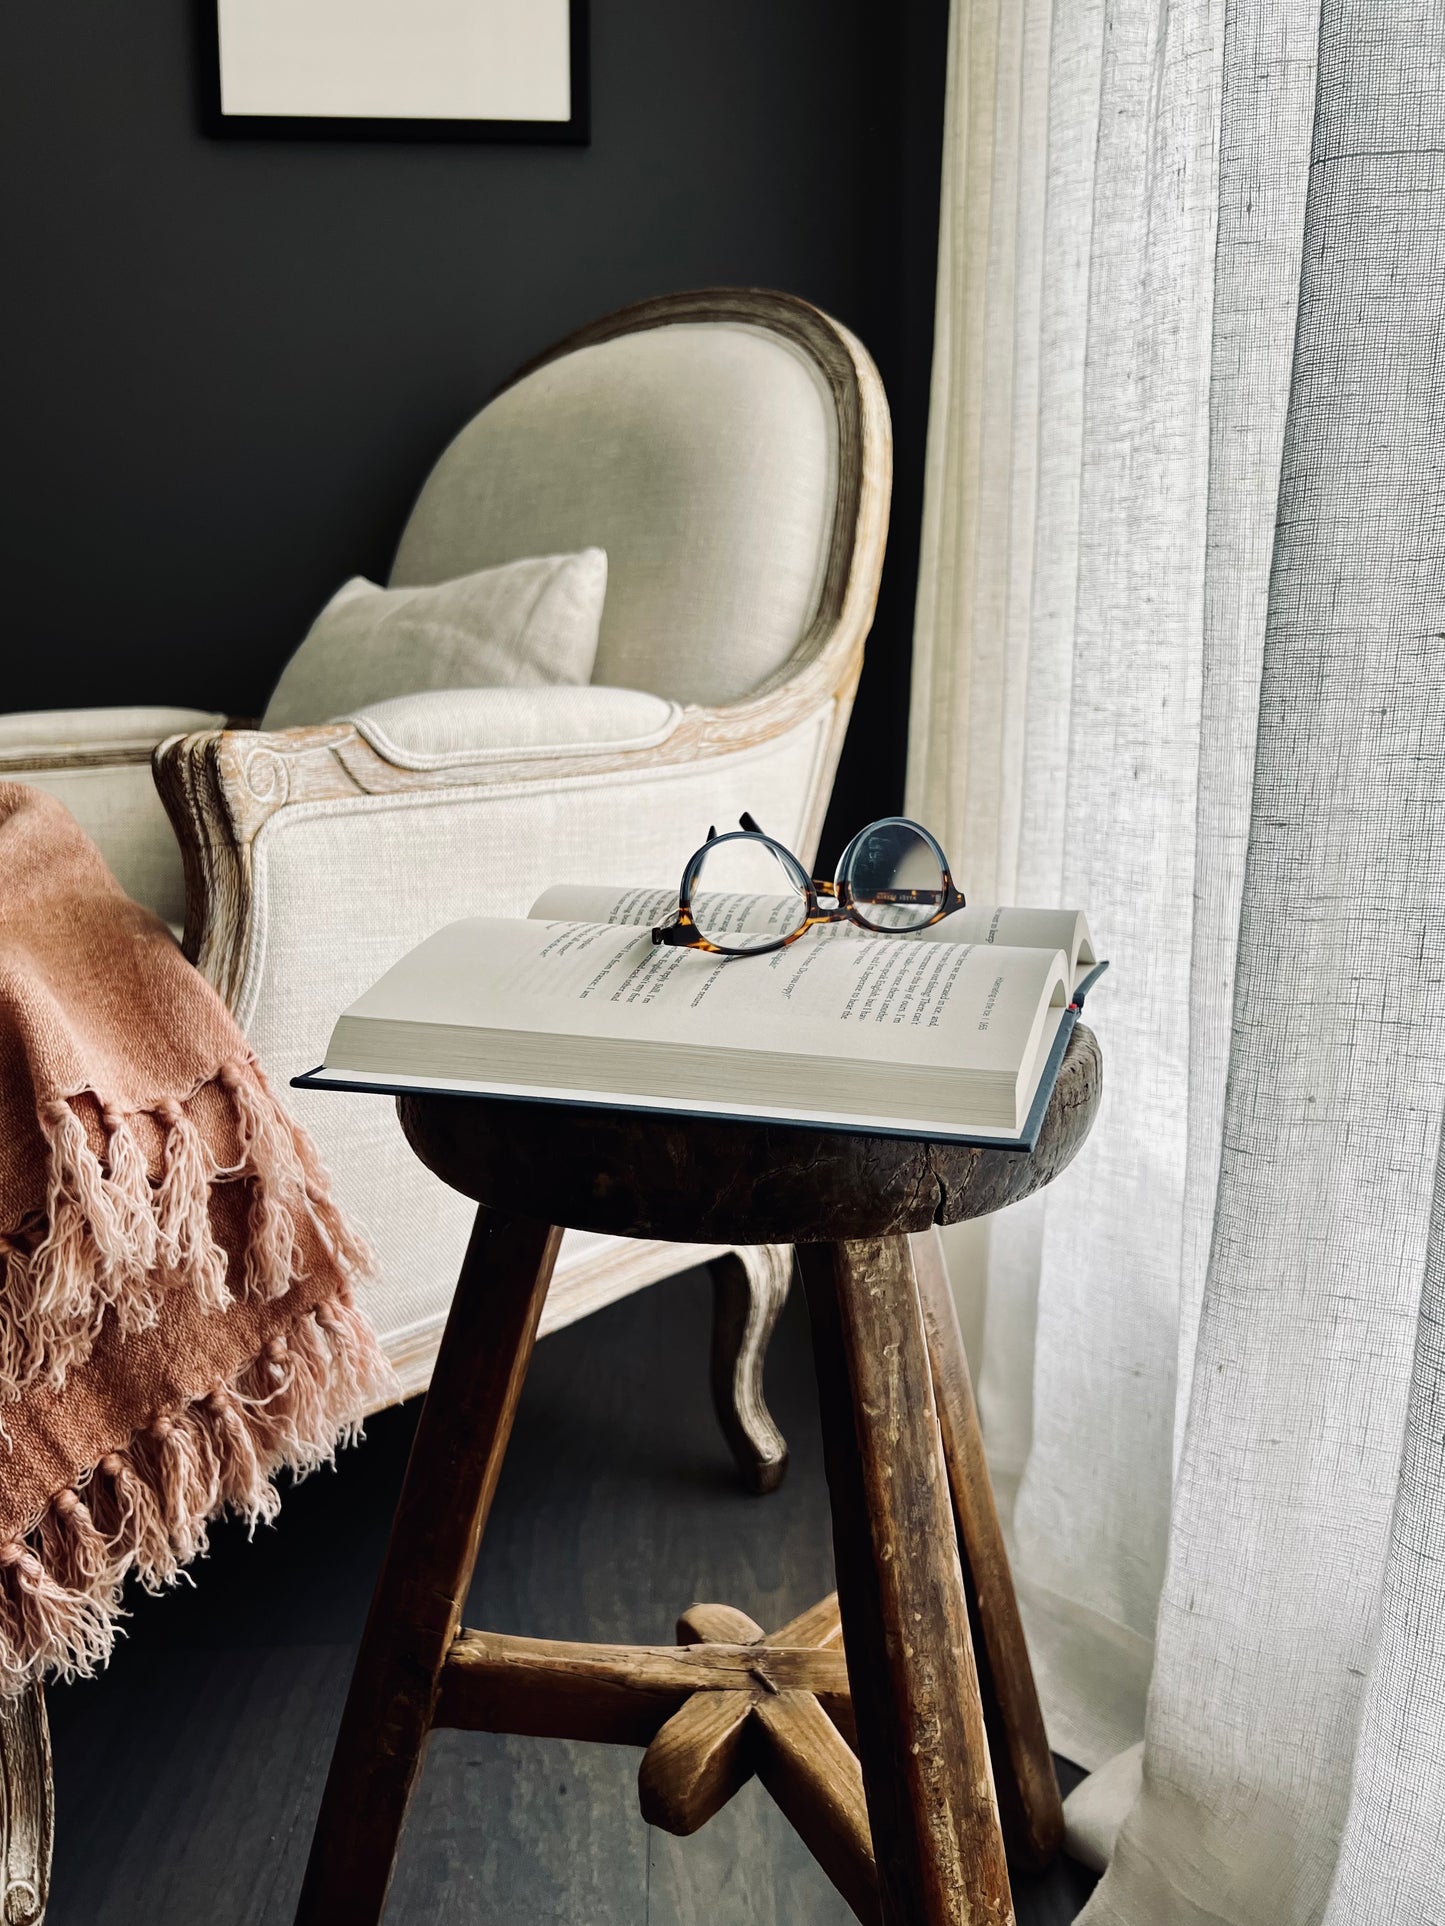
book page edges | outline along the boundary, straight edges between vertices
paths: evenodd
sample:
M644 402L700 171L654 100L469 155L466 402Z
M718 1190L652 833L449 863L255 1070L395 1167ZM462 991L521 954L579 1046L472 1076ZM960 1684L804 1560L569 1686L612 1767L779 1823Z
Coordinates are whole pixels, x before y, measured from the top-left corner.
M645 1104L696 1112L818 1120L864 1128L873 1124L953 1134L966 1129L1015 1135L1028 1115L1049 1050L1070 1002L1062 955L1037 1009L1016 1071L948 1072L947 1065L895 1063L855 1056L825 1057L641 1039L461 1026L418 1019L388 1020L345 1013L332 1032L323 1072L354 1076L374 1087L470 1089ZM932 1091L939 1084L967 1083L968 1103L940 1104ZM867 1084L866 1102L860 1106L849 1086ZM591 1059L580 1077L578 1058ZM395 1067L404 1057L411 1063L405 1072ZM797 1097L776 1095L779 1084Z

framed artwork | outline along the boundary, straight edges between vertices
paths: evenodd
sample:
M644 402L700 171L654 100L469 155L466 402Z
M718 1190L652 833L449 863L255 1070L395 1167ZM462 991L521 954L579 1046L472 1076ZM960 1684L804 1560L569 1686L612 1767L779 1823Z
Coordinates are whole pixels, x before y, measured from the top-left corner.
M201 0L205 124L212 134L241 137L451 139L586 143L588 137L587 0Z

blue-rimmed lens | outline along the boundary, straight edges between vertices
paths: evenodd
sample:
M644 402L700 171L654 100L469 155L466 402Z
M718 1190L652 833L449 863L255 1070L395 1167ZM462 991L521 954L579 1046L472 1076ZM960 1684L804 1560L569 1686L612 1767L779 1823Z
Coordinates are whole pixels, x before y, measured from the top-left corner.
M922 928L934 919L946 899L945 864L936 842L918 825L898 817L877 822L859 833L844 853L838 876L839 890L849 889L858 918L877 932L896 932Z
M697 932L719 948L738 953L771 948L803 927L807 916L807 900L789 861L763 836L736 832L714 839L700 855L692 873L691 910Z

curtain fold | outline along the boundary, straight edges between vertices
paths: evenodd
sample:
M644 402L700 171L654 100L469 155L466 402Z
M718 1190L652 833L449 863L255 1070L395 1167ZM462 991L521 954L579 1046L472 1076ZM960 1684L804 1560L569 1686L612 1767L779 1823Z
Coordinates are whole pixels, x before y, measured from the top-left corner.
M1084 903L1114 968L1097 1000L1108 1091L1090 1148L1048 1195L991 1223L985 1265L956 1250L955 1281L981 1334L980 1401L1053 1743L1101 1768L1147 1735L1141 1770L1127 1758L1099 1779L1094 1813L1112 1786L1134 1801L1089 1922L1362 1926L1445 1923L1445 1392L1442 1388L1443 1209L1430 1217L1445 1071L1439 992L1445 942L1445 65L1439 9L1418 0L1379 10L1352 0L1054 0L955 0L908 808L936 827L973 897Z

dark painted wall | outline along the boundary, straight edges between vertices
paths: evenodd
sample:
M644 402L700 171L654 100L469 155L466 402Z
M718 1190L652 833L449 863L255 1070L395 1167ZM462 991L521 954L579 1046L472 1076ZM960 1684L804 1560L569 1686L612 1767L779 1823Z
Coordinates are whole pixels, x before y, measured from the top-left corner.
M9 708L168 700L254 713L321 600L350 572L381 576L415 490L439 448L513 366L583 321L646 294L716 282L794 289L851 324L877 357L895 407L898 473L889 571L828 839L901 799L909 646L927 393L946 0L593 1L591 147L208 141L197 129L194 20L187 0L65 0L9 10L0 38L7 80L3 148L7 410L3 572L12 616L2 705Z

